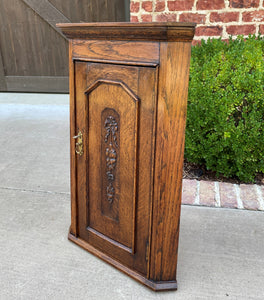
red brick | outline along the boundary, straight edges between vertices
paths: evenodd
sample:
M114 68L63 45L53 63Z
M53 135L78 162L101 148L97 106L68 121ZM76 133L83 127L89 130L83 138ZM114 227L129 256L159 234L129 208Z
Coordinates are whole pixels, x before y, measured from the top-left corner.
M130 22L139 22L139 21L137 16L130 16Z
M210 15L210 21L213 22L225 22L225 23L229 22L238 21L239 19L239 12L227 12L223 13L213 12Z
M139 2L135 2L131 1L130 4L130 12L134 13L139 12Z
M176 21L176 14L163 13L158 15L157 14L155 21L159 22L163 22L172 21L170 22Z
M222 33L222 27L218 26L200 26L202 27L197 27L195 33L196 36L220 36Z
M225 0L198 0L196 7L197 7L197 10L205 10L220 9L225 8Z
M238 207L236 195L234 184L228 183L219 182L220 201L221 207L233 208L237 208Z
M142 2L142 8L147 12L152 12L152 1L146 1Z
M180 11L191 10L194 4L194 0L176 0L174 1L168 1L168 3L167 3L169 11Z
M255 189L254 185L250 185L242 184L240 186L240 197L243 203L243 205L245 209L254 210L258 210L259 208L259 203L257 197L258 197Z
M243 13L242 18L244 22L259 22L264 21L264 10L258 10L260 11L245 12Z
M205 14L193 13L182 13L180 16L180 22L196 22L194 23L204 24L205 22L206 16Z
M260 34L264 34L264 23L262 26L261 24L259 30Z
M256 31L256 26L254 25L229 25L231 26L227 26L226 30L228 34L233 35L243 35L254 34Z
M161 12L165 10L165 1L157 1L155 7L155 12Z
M215 206L215 194L214 190L215 190L214 186L214 182L204 181L200 181L200 205L211 206Z
M201 40L193 40L192 42L192 46L194 46L198 44L200 45L201 44Z
M152 15L150 14L143 14L141 15L142 21L143 22L152 22Z
M259 7L259 0L231 0L229 5L231 6L229 7L236 8L242 8Z
M182 199L182 204L188 204L190 205L194 204L195 199L196 195L197 185L197 181L195 180L184 179L183 182Z

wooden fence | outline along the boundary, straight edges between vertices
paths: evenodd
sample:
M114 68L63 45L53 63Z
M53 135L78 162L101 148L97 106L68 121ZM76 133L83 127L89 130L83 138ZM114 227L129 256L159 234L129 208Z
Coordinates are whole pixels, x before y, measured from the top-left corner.
M68 46L67 41L54 24L61 22L93 22L116 21L129 21L129 0L19 0L0 0L0 91L41 92L68 92Z

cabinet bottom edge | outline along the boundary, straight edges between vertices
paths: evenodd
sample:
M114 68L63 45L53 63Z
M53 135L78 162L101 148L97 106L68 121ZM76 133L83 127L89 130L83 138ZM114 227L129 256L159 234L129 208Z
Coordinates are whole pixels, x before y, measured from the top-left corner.
M131 269L99 250L95 248L94 247L78 237L77 237L70 232L69 231L68 238L68 239L89 252L106 262L113 266L127 275L148 287L155 291L177 290L177 281L162 281L156 282L149 279L148 279L135 271Z

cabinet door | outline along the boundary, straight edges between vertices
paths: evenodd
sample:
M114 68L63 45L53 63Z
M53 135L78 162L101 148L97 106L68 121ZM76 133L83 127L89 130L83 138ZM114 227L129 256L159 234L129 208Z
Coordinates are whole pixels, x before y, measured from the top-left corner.
M76 135L81 131L83 139L83 155L76 154L77 170L76 177L77 181L78 231L79 238L105 253L109 256L146 276L148 271L149 234L150 230L153 182L153 157L155 133L156 101L156 83L157 69L153 67L142 67L83 62L77 61L75 65L75 87Z

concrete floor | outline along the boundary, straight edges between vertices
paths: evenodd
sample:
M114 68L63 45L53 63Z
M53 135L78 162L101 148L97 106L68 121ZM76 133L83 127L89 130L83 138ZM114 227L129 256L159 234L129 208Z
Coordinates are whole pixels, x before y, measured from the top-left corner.
M67 234L70 221L69 168L69 140L68 95L10 94L1 93L0 98L0 250L0 299L100 299L140 299L144 300L161 299L264 299L264 212L257 212L186 206L182 208L178 272L179 291L156 293L141 285L67 240Z

